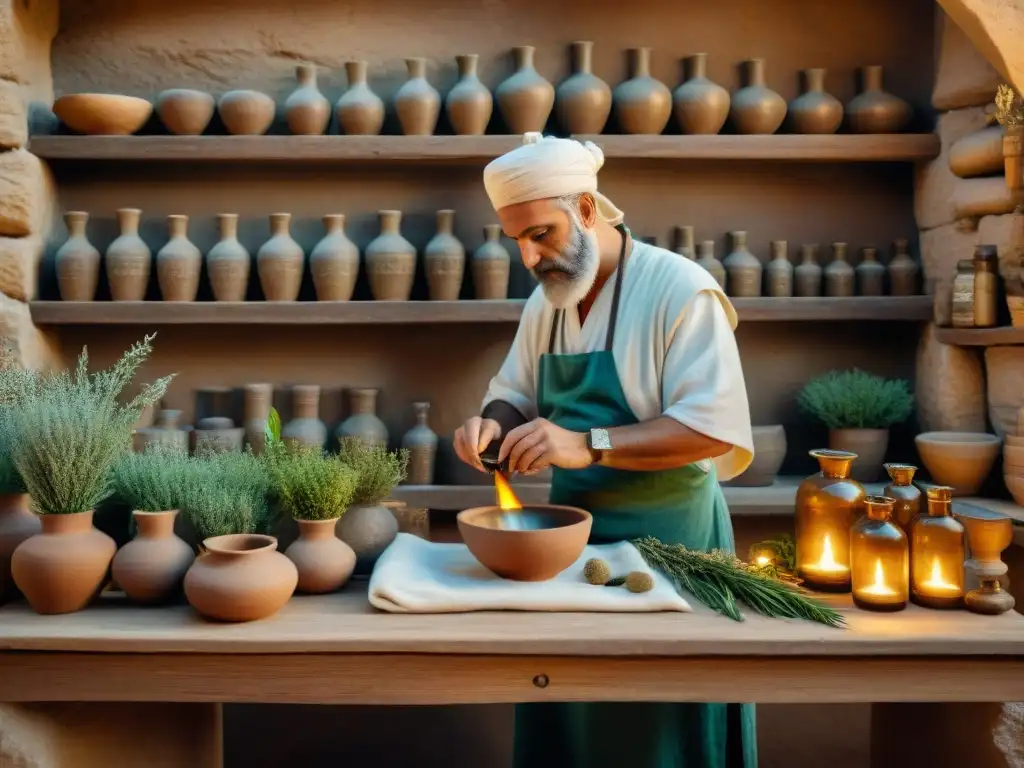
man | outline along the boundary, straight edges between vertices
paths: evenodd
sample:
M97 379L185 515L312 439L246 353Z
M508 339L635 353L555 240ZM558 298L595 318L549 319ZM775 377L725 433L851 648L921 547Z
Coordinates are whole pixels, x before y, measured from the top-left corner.
M753 455L749 408L734 332L737 321L734 308L711 276L691 260L633 239L622 223L624 216L596 187L603 154L593 143L526 134L523 145L491 162L484 170L484 184L506 234L517 240L524 263L540 284L527 303L509 355L485 395L481 417L470 418L455 434L455 450L463 461L483 471L479 455L492 441L500 440L499 456L512 472L531 474L553 466L551 502L585 508L593 514L592 542L617 541L647 535L696 549L734 549L731 521L717 478L732 478L748 467ZM716 704L523 704L516 709L516 765L525 768L726 768L757 765L753 705Z

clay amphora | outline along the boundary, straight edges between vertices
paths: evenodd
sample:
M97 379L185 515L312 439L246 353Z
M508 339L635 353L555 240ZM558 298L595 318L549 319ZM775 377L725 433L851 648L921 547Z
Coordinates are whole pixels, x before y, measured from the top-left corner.
M189 447L189 432L179 426L181 411L172 409L162 409L157 414L156 419L153 425L136 429L133 435L133 451L138 452L143 452L150 446L159 446L177 449L183 452L187 452Z
M805 244L801 246L801 262L794 268L795 290L795 295L801 297L813 297L820 296L822 291L822 267L816 262L817 245Z
M161 121L170 133L177 135L201 135L212 118L215 107L215 101L212 95L203 91L188 89L176 88L163 91L157 97L155 107Z
M799 134L834 134L842 123L844 110L841 102L824 90L826 70L821 68L803 70L804 92L789 104L788 115L792 132Z
M510 255L500 242L501 226L497 224L488 224L483 227L485 241L472 255L472 273L475 299L483 300L502 300L507 299L510 270Z
M737 133L744 134L773 134L778 130L786 117L787 107L785 100L778 94L765 85L764 61L760 59L752 59L745 62L746 76L746 85L734 93L731 100L730 119Z
M291 213L274 213L269 216L270 222L271 238L262 245L256 254L257 270L262 290L267 301L293 301L297 300L301 286L304 264L304 251L290 235L289 230Z
M735 297L756 297L761 296L763 267L759 259L750 252L747 247L747 233L743 231L735 231L730 233L733 243L733 251L722 261L728 277L728 295Z
M16 597L19 593L11 574L11 558L16 548L23 542L41 531L40 518L30 511L28 504L29 498L27 494L0 494L0 605Z
M889 264L888 268L891 296L902 296L917 295L917 285L919 269L917 264L909 254L908 249L909 245L906 239L901 238L894 241L895 254Z
M380 390L373 388L358 388L349 390L350 415L338 427L335 434L339 441L349 438L357 438L369 445L377 445L386 447L388 443L388 431L384 423L376 416L377 398Z
M613 103L619 126L622 132L628 134L660 134L667 124L672 111L672 94L665 85L650 75L650 61L651 49L647 47L629 49L629 64L630 78L616 86L613 92Z
M337 536L352 548L357 558L354 573L360 576L368 575L384 550L395 540L399 529L397 520L391 510L382 505L352 505L339 520L336 529Z
M310 254L310 269L315 289L317 300L336 301L347 301L351 299L359 270L359 252L357 247L347 236L344 229L345 221L345 214L328 214L323 217L323 222L326 233L325 237L318 242Z
M458 300L463 280L465 261L465 250L462 244L452 233L455 210L439 210L437 214L437 230L435 236L429 241L424 250L424 264L430 300L449 301Z
M194 445L194 455L199 456L206 456L215 454L242 451L244 439L244 428L236 427L232 418L220 416L214 416L198 420L193 431Z
M897 133L903 130L909 122L912 114L910 106L906 101L883 90L883 67L876 65L861 67L862 91L847 104L846 111L850 131L854 133Z
M202 261L202 255L198 248L189 240L187 235L188 215L170 215L168 217L169 241L158 251L156 259L158 283L163 301L195 301L198 292Z
M696 262L711 274L724 291L726 288L726 272L721 262L715 256L715 242L712 240L706 240L701 242L698 248L698 252Z
M788 246L787 241L781 240L771 242L771 259L765 269L767 280L768 295L774 297L789 297L793 295L794 268L788 259Z
M244 386L244 422L243 426L246 442L256 456L263 453L265 446L265 429L269 415L272 400L273 388L272 384L266 383L251 383Z
M96 293L99 275L100 253L89 241L86 232L89 213L79 211L70 211L63 214L68 231L68 238L55 254L55 266L60 296L63 301L94 301Z
M855 277L854 268L846 261L847 251L847 244L843 242L835 242L833 246L833 260L824 268L825 290L825 295L832 297L848 297L854 295Z
M405 58L408 74L408 79L395 94L394 105L404 135L432 135L436 127L440 110L440 94L426 79L426 59L418 57Z
M551 112L555 97L554 86L536 71L533 65L535 46L520 46L513 49L516 72L497 87L495 93L501 115L510 133L515 134L543 131Z
M488 88L478 79L477 70L479 56L475 54L464 54L456 56L459 78L456 84L448 93L445 101L446 113L455 133L459 135L484 135L493 110L493 98Z
M603 131L609 117L612 103L612 91L606 82L592 73L593 41L577 41L572 44L572 75L560 83L556 90L555 109L558 122L562 129L569 134L599 134Z
M319 135L324 133L330 120L331 112L330 102L323 96L317 85L317 73L316 66L311 64L304 64L296 66L296 76L299 86L287 99L284 105L288 127L292 134L301 135Z
M408 484L421 485L433 484L435 460L438 439L436 434L431 430L428 423L430 403L426 402L415 402L413 407L416 423L402 438L402 447L409 450L409 459L407 476L404 482Z
M883 489L883 495L896 500L892 514L892 521L898 525L910 536L914 520L921 512L921 502L922 492L912 483L917 469L915 465L887 463L883 466L890 478L890 483Z
M275 116L276 107L274 101L267 95L254 90L233 90L222 95L218 102L217 109L223 123L228 132L235 135L264 135L271 125Z
M731 99L727 90L706 77L707 53L695 53L687 59L687 80L674 91L673 100L675 118L684 134L718 134L728 117Z
M252 621L272 616L290 599L297 585L298 573L294 563L277 550L277 539L271 536L252 534L231 534L207 539L203 542L204 552L197 558L184 578L184 590L188 601L197 612L206 619L229 622Z
M215 301L236 302L245 301L251 266L251 257L249 252L239 241L237 237L238 214L230 213L217 214L220 239L206 255L207 272Z
M141 209L124 208L116 210L120 234L108 247L105 258L107 274L112 300L117 301L144 301L149 281L152 257L150 249L138 234L139 223L141 215Z
M119 549L112 560L111 575L116 583L132 601L142 604L155 604L164 602L178 595L185 575L195 558L192 548L174 533L174 524L179 510L152 512L135 510L132 515L139 529L136 537Z
M281 437L285 443L323 447L327 439L327 427L319 417L319 409L320 389L319 385L295 385L292 390L292 419L282 428Z
M107 580L110 564L116 550L116 544L111 537L93 527L93 509L75 514L50 514L40 516L41 533L27 539L15 549L11 561L12 576L17 588L23 593L33 610L40 614L64 614L81 610L98 595Z
M345 66L349 87L336 104L335 109L341 133L349 135L377 135L381 132L385 116L385 109L383 101L370 88L367 81L367 61L347 61Z
M676 253L690 260L695 260L696 254L694 244L694 227L691 225L676 226Z
M368 279L373 299L380 301L405 301L409 299L412 290L416 265L416 248L400 234L401 212L396 210L379 210L380 234L366 246L365 260Z
M311 594L323 594L333 592L346 584L355 568L356 556L351 547L336 536L337 519L321 520L296 520L300 536L285 550L285 556L295 565L298 575L297 592Z
M884 294L886 267L877 261L877 250L872 247L864 247L862 251L862 260L855 269L857 288L857 294L864 296L880 296Z

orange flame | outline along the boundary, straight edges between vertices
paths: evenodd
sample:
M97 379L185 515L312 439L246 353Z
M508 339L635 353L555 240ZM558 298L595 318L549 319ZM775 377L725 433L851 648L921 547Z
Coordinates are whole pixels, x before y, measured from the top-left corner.
M517 510L522 508L522 506L510 485L508 481L500 471L496 471L494 474L497 502L499 506L502 510Z

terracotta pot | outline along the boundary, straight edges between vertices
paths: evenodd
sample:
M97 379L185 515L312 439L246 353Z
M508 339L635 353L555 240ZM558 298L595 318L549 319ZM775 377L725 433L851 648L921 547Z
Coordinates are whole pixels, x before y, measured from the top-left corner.
M813 297L820 296L822 292L822 284L823 270L816 260L817 246L812 244L803 244L801 248L801 262L794 267L794 281L795 295L801 297Z
M98 595L106 582L111 562L116 550L116 544L111 537L93 527L93 510L75 514L41 515L41 533L26 540L15 549L11 561L12 576L17 587L25 596L33 610L40 614L64 614L81 610Z
M430 300L443 301L454 301L459 300L465 268L465 248L453 234L454 210L447 209L438 211L436 215L436 233L424 248L424 265Z
M400 234L402 213L396 210L379 211L380 227L380 234L367 245L365 252L366 267L371 293L374 299L380 301L407 301L411 295L416 269L416 248Z
M900 238L893 242L894 254L887 267L889 276L891 295L898 296L916 295L918 293L917 282L920 269L908 252L909 245L906 239Z
M163 409L158 412L154 425L137 428L133 434L133 451L138 452L144 452L149 446L156 445L165 446L187 452L189 447L189 432L179 426L181 411L172 409Z
M269 215L271 238L262 245L257 253L257 270L262 290L267 301L296 301L300 291L304 268L305 256L303 250L291 236L289 230L291 213L275 213Z
M84 93L61 96L55 101L52 108L54 113L68 128L78 133L90 135L128 135L136 133L146 122L152 114L153 106L149 101L136 97L112 94Z
M673 95L674 113L683 133L688 134L718 134L728 117L731 100L727 90L706 77L707 53L695 53L687 59L688 71L688 79L676 89Z
M231 534L206 539L203 543L204 551L195 561L184 578L184 590L188 601L197 612L206 619L229 622L244 622L266 618L277 612L291 597L297 587L298 573L292 561L277 551L277 539L271 536L252 534Z
M390 509L383 504L353 504L339 520L336 529L338 537L350 546L356 555L357 561L354 573L361 576L368 575L383 552L396 538L398 531L398 522Z
M765 82L764 61L760 59L752 59L745 62L746 74L746 85L734 93L731 100L730 119L737 133L744 134L774 134L783 123L787 112L787 104L781 96L766 86Z
M543 131L551 112L555 98L555 91L551 83L541 76L534 67L535 46L520 46L513 49L516 72L496 88L495 95L501 115L510 133L515 134Z
M320 386L316 385L296 385L292 390L292 418L282 429L281 436L282 440L288 443L295 443L313 446L323 447L327 438L327 427L319 417Z
M167 601L180 593L184 577L195 558L192 548L174 534L174 524L179 510L148 512L135 510L132 514L139 528L135 538L118 550L112 561L111 574L115 582L132 601L142 604L155 604Z
M832 243L833 251L833 260L824 268L825 295L832 297L852 297L855 292L855 269L847 262L847 243L843 242Z
M344 229L345 221L345 214L328 214L323 217L323 222L326 233L325 237L319 241L310 253L310 268L316 293L317 300L332 301L347 301L351 299L357 278L359 267L359 252L357 247L347 236Z
M629 49L629 66L630 78L616 86L613 92L613 104L619 126L623 133L656 135L661 133L667 124L672 112L672 95L668 88L650 75L650 63L651 49L646 47Z
M676 235L676 245L675 252L687 259L692 261L696 259L696 251L694 245L694 227L691 225L682 225L674 228Z
M89 213L80 211L69 211L64 214L64 220L68 230L68 238L57 251L54 258L60 296L63 301L94 301L96 293L99 275L100 253L88 240L86 229Z
M739 487L770 486L775 482L777 474L786 456L787 444L785 431L783 425L772 425L770 426L756 426L752 428L754 447L754 455L751 465L740 475L728 481L728 485Z
M428 485L434 483L434 470L438 439L436 434L431 430L428 422L429 418L430 402L415 402L413 406L416 423L402 438L402 447L409 450L409 459L407 476L404 482L408 484L419 485Z
M253 383L245 385L243 399L245 440L255 455L261 455L265 448L265 430L272 402L273 385L269 383Z
M367 81L367 61L347 61L345 66L349 87L336 104L335 109L339 125L340 132L349 135L377 135L381 132L385 116L385 108L382 100L370 88Z
M426 79L426 59L418 57L405 58L408 74L408 79L395 94L394 105L404 135L432 135L436 127L440 111L440 94Z
M572 74L565 80L561 82L556 90L555 109L558 122L565 132L572 134L600 134L604 129L610 113L612 102L612 92L608 84L592 73L592 61L593 41L576 41L571 44L572 58Z
M287 99L284 105L287 123L292 134L299 135L322 135L326 129L331 115L331 104L323 95L317 85L317 70L314 64L301 64L296 67L296 78L299 86Z
M1015 502L1020 505L1024 505L1024 475L1004 475L1004 481Z
M41 531L41 524L38 516L31 512L28 505L29 499L28 494L0 494L0 605L16 597L19 593L11 575L11 558L16 548L23 542Z
M1004 171L1003 141L1004 137L1004 128L999 124L983 128L959 139L949 148L949 166L953 174L961 178L969 178L1001 173Z
M249 252L237 239L238 214L222 213L217 215L220 238L207 254L206 258L207 272L215 301L234 302L245 301L251 267L251 257Z
M368 445L387 447L389 436L386 426L376 413L377 407L377 400L380 390L373 388L357 388L349 390L350 415L336 428L336 436L339 441L349 438L357 438Z
M789 297L793 295L794 268L788 257L788 245L785 240L771 242L771 259L765 268L766 282L769 296L776 297Z
M112 301L143 301L148 287L150 275L152 256L150 249L139 236L138 231L142 211L138 209L124 208L116 210L120 234L108 247L105 256L105 264Z
M883 68L876 65L861 67L862 91L846 105L846 112L850 129L852 133L898 133L907 127L911 117L911 108L905 100L883 91Z
M284 554L294 563L298 573L298 581L296 591L311 594L322 594L335 591L346 584L353 572L356 562L356 555L350 546L336 536L335 531L337 520L297 520L300 537L288 547Z
M198 292L202 263L202 253L187 237L188 215L170 215L168 219L168 223L170 239L159 251L156 258L158 283L163 301L195 301Z
M874 482L878 480L889 442L889 429L829 429L829 449L854 453L859 457L851 466L850 477L859 482Z
M475 54L465 54L456 56L459 79L447 96L445 102L446 113L456 135L485 135L493 110L493 98L490 91L480 80L477 73L479 55Z
M857 294L864 296L880 296L884 295L886 268L877 259L877 249L865 246L862 250L862 259L855 269L857 288Z
M789 104L788 116L793 132L799 134L834 134L841 124L844 112L841 102L825 91L825 82L826 70L819 68L803 70L804 92Z
M735 231L730 233L733 245L731 253L724 259L722 263L728 277L728 295L736 297L759 297L762 293L762 282L763 268L760 260L747 249L747 233L743 231Z
M722 290L726 290L727 282L726 270L722 264L715 256L715 241L711 240L706 240L699 243L697 254L696 263L707 271L718 283Z
M1012 346L995 346L986 348L984 355L984 371L987 388L988 414L995 433L1000 437L1016 432L1018 411L1024 406L1024 389L1020 385L1024 372L1024 349Z
M170 133L177 135L201 135L211 121L215 107L215 101L212 95L203 91L179 88L162 91L156 99L156 108L159 118Z
M229 133L235 135L261 135L266 133L274 120L276 108L274 101L267 95L254 90L233 90L222 95L218 102L217 109L223 123Z
M1001 441L998 436L984 433L954 432L929 432L916 435L915 442L923 463L934 483L953 487L953 496L963 496L975 494L989 474L1000 452Z
M502 300L507 299L510 270L510 255L500 242L501 226L497 224L488 224L483 227L485 241L472 255L472 272L475 298L481 300Z
M884 468L892 481L884 487L883 496L895 499L892 515L892 520L910 537L914 520L921 511L921 503L922 493L913 482L917 467L907 464L885 463Z

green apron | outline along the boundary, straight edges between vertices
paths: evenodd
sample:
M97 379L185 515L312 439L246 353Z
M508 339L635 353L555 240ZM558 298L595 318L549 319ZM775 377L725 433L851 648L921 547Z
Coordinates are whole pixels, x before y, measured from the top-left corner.
M534 703L517 705L515 713L515 768L754 768L757 764L754 704L646 703L600 703ZM593 513L592 543L616 542L647 535L700 550L735 548L729 512L714 469L692 464L681 468L657 471L628 471L595 465L578 471L554 468L550 502L581 507ZM605 350L592 353L554 354L556 334L564 320L563 312L555 312L547 354L541 356L538 383L538 415L565 429L583 433L594 427L611 428L639 423L623 392L611 352L625 263L626 230L620 226L623 242L614 289ZM679 622L695 620L683 615Z

